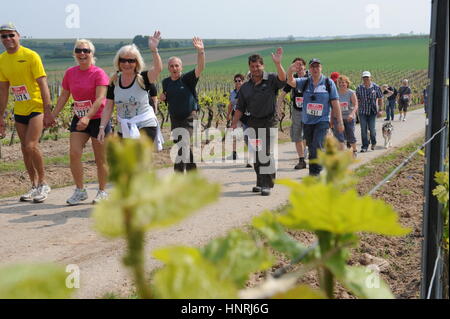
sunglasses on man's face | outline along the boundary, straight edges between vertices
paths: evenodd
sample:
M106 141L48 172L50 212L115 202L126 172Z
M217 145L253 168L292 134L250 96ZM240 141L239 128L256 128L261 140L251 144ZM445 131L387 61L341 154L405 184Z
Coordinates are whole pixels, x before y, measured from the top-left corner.
M137 62L137 60L135 59L131 59L119 58L119 63L127 63L132 64Z
M16 35L12 33L10 34L2 34L1 37L2 39L13 38L16 36Z
M241 79L237 79L233 81L236 83L240 83L243 81Z
M75 53L79 54L84 53L86 54L91 53L91 50L86 48L75 48Z

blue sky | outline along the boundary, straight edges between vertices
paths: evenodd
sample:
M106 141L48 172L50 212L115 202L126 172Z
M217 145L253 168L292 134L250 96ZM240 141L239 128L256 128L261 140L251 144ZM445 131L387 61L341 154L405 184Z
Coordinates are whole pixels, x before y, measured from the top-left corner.
M160 29L164 38L189 38L195 35L204 38L256 38L296 36L328 36L362 34L387 34L409 33L429 33L431 0L345 0L341 1L325 0L275 0L267 1L229 0L225 1L203 0L171 0L167 1L119 0L21 0L7 3L8 10L2 10L0 24L11 21L15 23L22 35L38 38L130 38L138 34L150 34L156 29Z

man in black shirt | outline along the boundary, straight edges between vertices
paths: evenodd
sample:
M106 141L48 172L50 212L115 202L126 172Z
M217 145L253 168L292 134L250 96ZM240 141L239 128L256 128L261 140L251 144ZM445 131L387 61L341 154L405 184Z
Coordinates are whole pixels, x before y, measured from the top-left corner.
M190 145L190 138L193 133L193 121L197 119L198 104L197 99L196 87L199 78L205 66L205 52L203 42L200 38L194 37L193 44L198 53L196 69L182 75L182 62L180 58L176 57L169 58L168 65L170 76L162 81L163 92L160 96L160 101L167 101L171 122L171 126L174 142L178 144L179 150L174 166L174 170L181 173L196 169L196 165L193 158L193 154ZM179 144L189 143L189 160L187 154L183 154L183 147ZM189 133L189 137L181 134L179 129L185 129ZM183 135L187 138L183 138Z
M256 187L252 188L254 193L260 192L262 196L266 196L270 195L270 189L274 187L274 182L276 170L276 165L273 150L275 141L271 140L271 128L276 131L277 122L276 117L276 97L279 89L283 88L286 84L286 74L281 64L283 50L279 47L276 53L272 55L272 59L277 69L277 73L268 73L264 71L264 65L263 58L257 54L250 56L248 62L251 77L249 81L243 84L239 93L238 105L233 119L232 128L236 129L239 120L245 112L249 112L248 124L249 128L254 129L249 131L249 143L255 152L255 162L254 167L257 177Z
M398 93L398 101L400 117L399 118L400 121L406 121L406 114L412 98L412 92L407 79L402 80L402 86L399 88ZM403 114L403 118L402 120L402 116Z
M382 86L382 91L383 95L387 98L386 115L385 121L393 121L394 119L394 115L396 103L397 90L393 87L386 84Z

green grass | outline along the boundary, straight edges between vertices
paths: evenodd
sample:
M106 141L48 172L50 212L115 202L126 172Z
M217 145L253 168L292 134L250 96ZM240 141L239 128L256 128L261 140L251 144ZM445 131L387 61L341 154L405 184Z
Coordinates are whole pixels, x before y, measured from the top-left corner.
M374 159L366 164L359 167L355 171L355 175L360 178L370 175L376 167L382 166L385 167L385 171L383 175L389 175L396 166L390 164L400 158L403 159L410 154L416 150L423 142L423 138L419 138L414 141L398 149L383 156L378 157Z
M428 38L390 38L363 40L330 41L299 43L284 45L283 65L288 66L293 59L298 56L302 57L307 61L314 57L320 58L323 64L324 72L351 70L415 70L426 69L428 64ZM247 58L248 54L214 62L208 64L204 74L214 74L229 73L230 71L241 72L247 71ZM270 71L275 71L270 55L276 47L258 52L262 55L265 61L266 69Z
M7 162L0 162L0 173L3 173L15 171L26 171L25 166L23 160L17 160L19 161ZM70 164L70 160L69 155L62 156L49 158L44 159L45 165L60 165L67 166ZM82 161L89 161L94 160L94 153L85 153L82 157Z

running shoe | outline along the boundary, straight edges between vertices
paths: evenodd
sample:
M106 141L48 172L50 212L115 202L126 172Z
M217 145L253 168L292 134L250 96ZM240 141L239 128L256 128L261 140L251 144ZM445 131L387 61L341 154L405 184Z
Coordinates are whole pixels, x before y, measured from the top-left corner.
M20 197L20 201L32 201L34 196L37 194L37 187L35 186L33 186L30 191L29 191L25 194Z
M97 204L101 201L107 198L108 198L108 193L106 191L102 190L98 190L97 194L93 201L92 202L93 204Z
M71 206L77 205L88 198L87 192L86 189L80 189L76 188L72 196L68 199L67 199L66 203Z
M42 184L38 186L37 191L37 192L33 198L33 202L36 203L40 203L44 202L47 198L51 190L50 186L46 184Z

